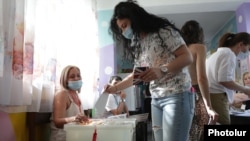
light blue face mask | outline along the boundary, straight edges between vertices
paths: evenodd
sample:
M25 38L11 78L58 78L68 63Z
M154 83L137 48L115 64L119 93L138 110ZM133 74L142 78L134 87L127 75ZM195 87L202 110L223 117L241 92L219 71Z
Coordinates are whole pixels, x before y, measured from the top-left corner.
M131 27L132 26L128 26L124 32L122 33L124 37L128 39L132 39L133 35L133 31Z
M68 81L68 87L73 90L79 90L82 86L83 83L82 80L77 80L79 81Z
M249 55L249 51L243 52L241 51L237 56L237 57L239 60L243 60L247 58Z

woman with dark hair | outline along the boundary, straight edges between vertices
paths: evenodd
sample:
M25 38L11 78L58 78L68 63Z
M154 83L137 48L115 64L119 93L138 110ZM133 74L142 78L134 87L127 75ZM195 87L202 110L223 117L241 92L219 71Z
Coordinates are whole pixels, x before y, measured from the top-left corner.
M219 124L230 124L229 104L233 103L233 95L236 91L240 91L250 96L250 88L240 85L235 82L235 76L236 62L237 58L242 59L247 58L250 46L250 35L245 32L235 33L227 33L222 36L219 42L219 47L216 52L211 55L207 60L206 69L209 85L209 90L211 99L211 103L213 108L219 115L218 120Z
M125 2L121 2L116 5L114 11L110 24L110 31L115 41L119 41L123 43L124 57L134 61L134 67L149 67L146 70L139 73L134 72L129 75L120 82L114 85L107 85L106 92L114 92L122 90L133 85L133 81L134 75L139 76L139 78L145 82L149 83L150 91L152 99L151 103L152 121L152 125L155 141L187 141L188 138L194 111L194 96L191 90L191 81L187 66L191 64L193 59L191 54L186 45L178 29L166 19L154 15L147 12L134 1L129 1Z
M191 127L189 140L192 141L200 141L205 139L203 139L204 129L204 125L208 124L209 120L209 116L211 119L211 124L215 124L218 118L218 115L212 108L209 91L208 84L208 80L206 74L206 47L204 44L204 37L203 30L199 23L198 22L194 20L190 20L185 23L181 29L183 37L189 49L193 56L194 61L189 67L189 71L191 78L192 82L192 86L194 87L196 95L195 98L195 111L194 116Z

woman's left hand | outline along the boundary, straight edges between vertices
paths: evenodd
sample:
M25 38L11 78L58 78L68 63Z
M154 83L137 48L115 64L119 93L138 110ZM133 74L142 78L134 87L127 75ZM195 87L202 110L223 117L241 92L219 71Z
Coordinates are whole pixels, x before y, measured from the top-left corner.
M208 124L211 125L215 125L218 120L219 116L219 114L212 109L208 109L207 111L209 116L210 116L210 120Z
M158 79L162 77L162 73L160 68L158 67L153 67L151 68L150 68L143 72L139 75L139 78L146 82L149 82L153 80Z
M87 116L83 114L77 114L76 116L76 120L81 123L88 123L89 121L89 120L88 116Z

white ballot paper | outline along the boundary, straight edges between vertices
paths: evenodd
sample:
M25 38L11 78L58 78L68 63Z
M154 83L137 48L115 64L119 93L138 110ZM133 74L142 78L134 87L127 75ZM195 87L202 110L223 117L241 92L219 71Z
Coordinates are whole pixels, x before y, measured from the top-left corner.
M99 98L96 102L95 107L94 105L95 112L93 116L93 118L102 118L105 111L105 108L108 97L109 94L107 93L102 93Z

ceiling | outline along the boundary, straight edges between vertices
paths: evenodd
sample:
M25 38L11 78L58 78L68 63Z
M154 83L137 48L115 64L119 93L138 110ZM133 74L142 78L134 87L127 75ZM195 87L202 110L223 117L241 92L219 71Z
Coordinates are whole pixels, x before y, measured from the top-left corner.
M245 2L250 2L250 0L137 0L137 2L149 12L160 16L165 17L171 21L179 28L187 21L192 19L198 21L204 29L205 39L208 42L216 33L229 19L233 17L235 12L240 5ZM103 10L112 9L117 3L124 0L110 0L108 3L107 0L97 0L97 10Z

